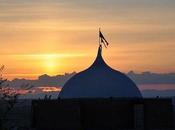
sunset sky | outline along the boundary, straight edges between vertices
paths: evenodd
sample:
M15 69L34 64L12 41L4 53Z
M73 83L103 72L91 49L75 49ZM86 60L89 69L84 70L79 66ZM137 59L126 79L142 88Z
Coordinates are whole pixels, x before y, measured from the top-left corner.
M98 44L98 28L101 27L103 33L110 44L108 48L103 50L103 56L107 63L113 68L123 72L127 72L131 70L138 72L149 71L162 73L171 72L175 72L175 0L0 0L0 53L1 65L5 65L4 74L8 79L17 78L35 78L39 75L44 74L55 75L67 72L77 71L78 72L90 66L96 56Z

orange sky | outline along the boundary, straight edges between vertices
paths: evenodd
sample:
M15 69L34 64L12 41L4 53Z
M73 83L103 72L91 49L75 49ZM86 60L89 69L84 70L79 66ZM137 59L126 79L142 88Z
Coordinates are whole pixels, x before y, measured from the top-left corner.
M51 75L62 74L66 72L80 71L88 67L93 61L97 53L98 41L98 29L100 26L110 44L108 49L103 49L103 56L107 63L114 68L123 72L127 72L131 70L138 72L146 71L161 72L175 72L175 62L174 58L175 54L175 5L175 1L171 0L144 0L140 1L136 0L91 0L87 1L77 0L66 1L60 0L0 0L0 52L1 64L6 66L4 72L5 76L10 79L17 77L31 78L35 78L39 75L46 73Z

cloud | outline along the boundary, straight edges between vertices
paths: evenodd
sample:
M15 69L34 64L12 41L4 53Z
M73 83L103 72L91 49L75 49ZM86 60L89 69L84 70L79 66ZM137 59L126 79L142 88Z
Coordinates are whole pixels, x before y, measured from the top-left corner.
M175 0L0 0L0 51L3 56L6 54L30 54L57 53L74 52L87 53L91 56L95 54L95 50L98 45L98 27L101 27L110 43L110 50L103 52L107 59L111 58L110 62L111 66L125 70L131 69L125 67L131 67L135 70L140 69L146 69L167 70L165 71L173 70L175 64L173 61L175 53L174 44L175 40L174 36L175 32L175 14L174 16L175 8ZM1 60L5 64L10 65L9 61L13 60L7 56L6 59ZM17 64L17 62L14 57L13 61ZM166 63L163 59L162 58L166 59ZM81 59L75 59L76 61ZM23 62L27 63L27 60Z

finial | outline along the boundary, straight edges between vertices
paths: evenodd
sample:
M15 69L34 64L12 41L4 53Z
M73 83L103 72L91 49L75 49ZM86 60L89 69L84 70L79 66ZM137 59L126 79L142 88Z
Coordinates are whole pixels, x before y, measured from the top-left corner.
M102 51L102 46L103 45L99 44L98 55L101 55Z

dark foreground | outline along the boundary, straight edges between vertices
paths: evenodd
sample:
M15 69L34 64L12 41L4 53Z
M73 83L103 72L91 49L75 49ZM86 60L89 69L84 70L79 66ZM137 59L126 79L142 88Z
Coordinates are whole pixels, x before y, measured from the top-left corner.
M141 130L174 130L174 109L173 104L171 98L161 99L163 98L136 99L124 99L111 98L107 99L72 99L44 100L36 100L32 101L32 128L39 130L136 130L134 129Z

